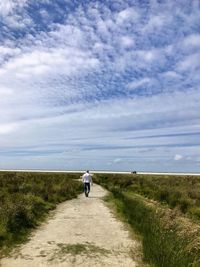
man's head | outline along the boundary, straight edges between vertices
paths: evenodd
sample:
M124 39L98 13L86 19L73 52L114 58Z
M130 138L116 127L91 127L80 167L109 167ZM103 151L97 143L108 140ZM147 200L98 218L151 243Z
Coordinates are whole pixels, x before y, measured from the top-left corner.
M86 173L89 173L89 170L87 170Z

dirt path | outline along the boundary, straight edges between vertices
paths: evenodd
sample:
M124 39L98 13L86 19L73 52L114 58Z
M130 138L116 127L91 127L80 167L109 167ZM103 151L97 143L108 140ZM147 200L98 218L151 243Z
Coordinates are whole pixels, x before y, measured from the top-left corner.
M2 259L0 266L5 267L24 267L65 266L113 266L138 266L131 256L137 249L137 242L132 240L129 235L123 224L116 219L101 198L106 195L106 191L98 185L93 185L89 199L82 194L78 198L60 204L57 209L53 213L47 222L42 225L33 233L29 241L18 249L8 258Z

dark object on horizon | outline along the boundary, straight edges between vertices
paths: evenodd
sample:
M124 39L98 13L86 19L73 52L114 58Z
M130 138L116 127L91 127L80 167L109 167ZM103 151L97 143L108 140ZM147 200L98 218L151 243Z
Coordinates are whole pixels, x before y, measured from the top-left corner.
M137 172L135 171L130 172L133 174L137 174Z

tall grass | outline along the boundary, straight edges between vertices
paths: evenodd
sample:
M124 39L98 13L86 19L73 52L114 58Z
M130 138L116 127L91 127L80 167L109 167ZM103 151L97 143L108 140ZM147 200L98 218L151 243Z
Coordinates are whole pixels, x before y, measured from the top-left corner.
M65 200L73 198L82 190L82 185L75 179L80 177L80 174L34 173L3 172L0 172L0 248L8 246L23 239L28 231L32 228L38 225L38 224L51 209L55 208L56 204Z
M200 221L200 176L178 176L140 175L130 175L108 174L100 174L96 175L96 180L109 187L116 187L122 190L128 190L132 192L137 193L151 199L158 201L163 204L167 204L171 208L178 208L181 213L185 214L191 218L195 219Z
M177 191L181 194L190 190L192 188L187 187L188 177L180 181L180 177L173 177L175 181L172 181L172 177L164 177L164 182L161 177L156 177L128 175L111 175L97 174L94 179L97 182L103 185L112 192L115 198L121 201L121 210L132 226L137 231L142 235L144 255L146 260L147 261L159 267L187 267L191 266L196 267L200 267L200 227L198 220L194 221L186 217L178 204L171 209L167 202L163 205L163 200L157 197L158 189L163 190L162 185L171 187L169 192ZM170 183L176 184L176 188L172 187ZM196 183L198 184L199 178L197 177ZM155 199L160 201L155 201Z

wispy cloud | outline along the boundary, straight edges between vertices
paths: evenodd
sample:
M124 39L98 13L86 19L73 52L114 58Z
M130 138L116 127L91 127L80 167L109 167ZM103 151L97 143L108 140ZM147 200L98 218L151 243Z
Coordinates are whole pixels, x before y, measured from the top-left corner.
M143 78L139 80L130 82L131 83L128 83L127 87L132 90L133 90L139 87L145 86L151 83L152 80L147 77L145 78Z

